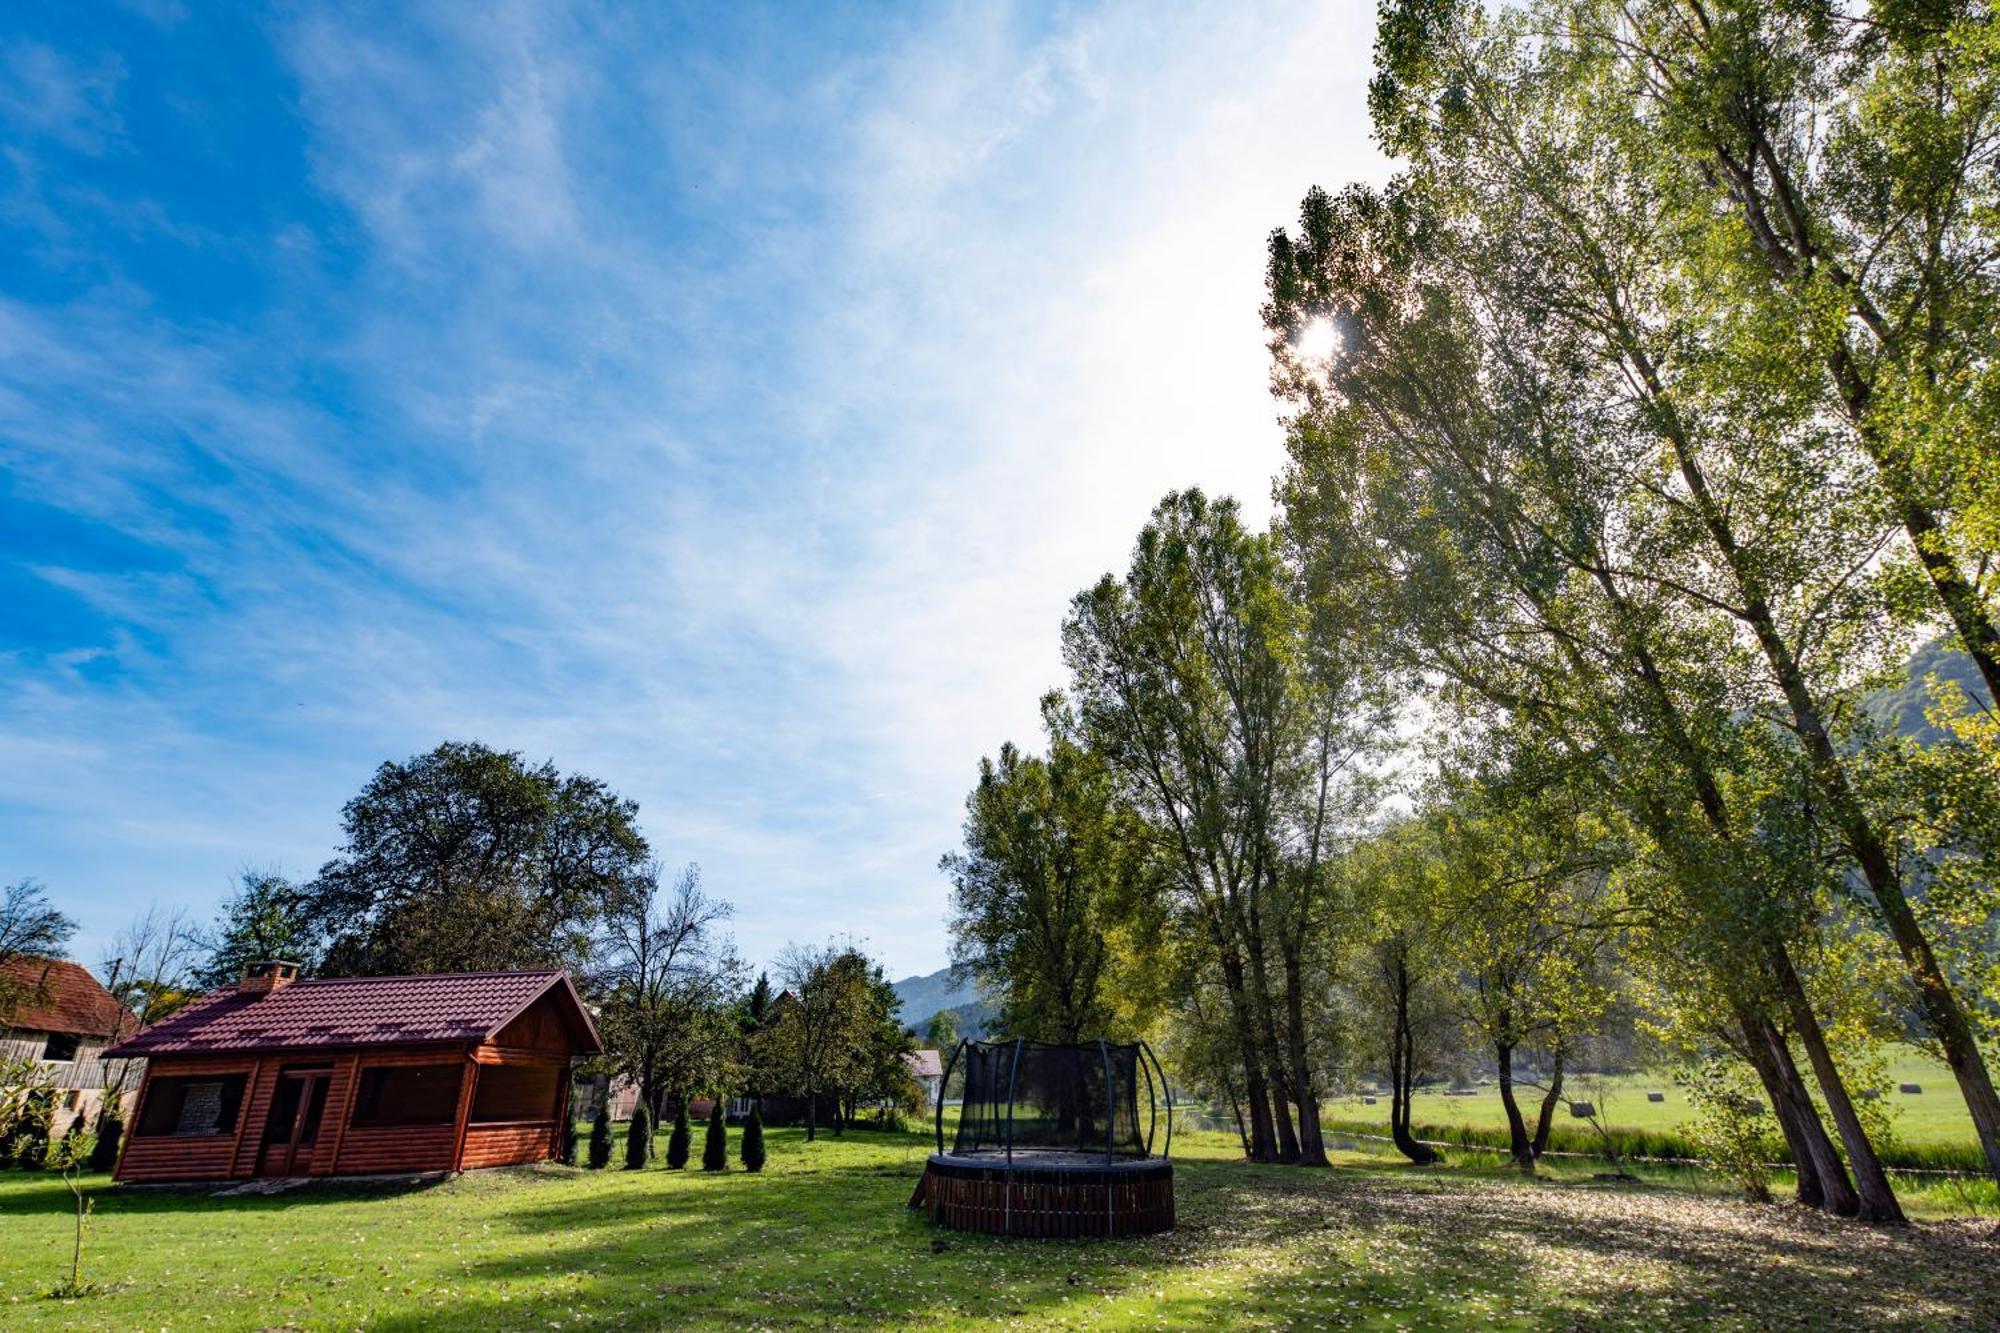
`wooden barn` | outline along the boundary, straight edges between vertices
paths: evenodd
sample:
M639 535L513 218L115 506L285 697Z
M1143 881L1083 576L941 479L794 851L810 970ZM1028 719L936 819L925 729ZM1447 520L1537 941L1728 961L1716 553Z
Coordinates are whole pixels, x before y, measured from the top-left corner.
M300 980L294 963L253 963L241 983L212 993L106 1052L110 1056L147 1059L146 1075L115 1174L121 1181L152 1182L451 1171L541 1161L558 1151L574 1061L603 1050L590 1018L567 975L559 970Z
M130 1062L104 1059L106 1047L137 1029L137 1021L91 973L73 961L17 956L0 962L0 1055L39 1062L50 1075L57 1095L58 1135L78 1116L93 1124L106 1099L114 1102L121 1117L139 1080L140 1067Z

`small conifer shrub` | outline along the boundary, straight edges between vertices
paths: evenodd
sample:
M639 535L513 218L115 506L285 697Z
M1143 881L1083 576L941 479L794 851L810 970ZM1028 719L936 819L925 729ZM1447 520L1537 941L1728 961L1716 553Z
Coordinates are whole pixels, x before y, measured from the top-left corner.
M706 1132L703 1159L703 1170L711 1172L719 1172L727 1170L727 1134L722 1101L718 1097L714 1102Z
M579 1137L573 1117L565 1115L558 1152L558 1159L563 1165L578 1166Z
M689 1158L691 1143L691 1132L684 1099L678 1110L667 1151L666 1164L669 1169L679 1170L685 1167Z
M643 1169L652 1156L652 1128L651 1119L646 1107L642 1103L635 1110L627 1130L625 1164L626 1169Z
M742 1133L740 1154L745 1170L751 1172L759 1172L766 1161L763 1126L759 1109L754 1106Z
M603 1169L609 1165L612 1149L612 1133L608 1106L600 1106L593 1120L588 1151L588 1167L594 1170Z

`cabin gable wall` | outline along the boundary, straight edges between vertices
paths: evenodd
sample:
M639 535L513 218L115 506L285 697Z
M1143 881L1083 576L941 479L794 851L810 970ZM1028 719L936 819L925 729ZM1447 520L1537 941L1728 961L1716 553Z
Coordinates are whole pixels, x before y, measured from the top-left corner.
M552 988L490 1038L490 1045L542 1052L567 1058L578 1047L580 1034L576 1030L566 999L560 998L556 989Z

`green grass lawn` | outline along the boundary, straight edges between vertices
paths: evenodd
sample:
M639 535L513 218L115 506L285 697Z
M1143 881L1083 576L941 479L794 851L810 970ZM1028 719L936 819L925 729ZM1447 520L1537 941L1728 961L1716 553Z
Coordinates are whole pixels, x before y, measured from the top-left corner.
M1940 1063L1911 1048L1898 1048L1890 1063L1888 1087L1880 1092L1892 1114L1896 1138L1911 1145L1963 1145L1972 1150L1976 1142L1966 1106L1949 1071ZM1686 1096L1665 1073L1573 1078L1564 1089L1568 1097L1594 1099L1607 1125L1615 1129L1666 1131L1678 1129L1695 1115ZM1487 1083L1469 1096L1448 1096L1440 1089L1421 1090L1412 1098L1413 1123L1446 1126L1465 1126L1505 1133L1506 1120L1496 1086ZM1370 1107L1359 1096L1329 1101L1328 1114L1346 1123L1378 1118L1387 1124L1388 1100L1386 1094ZM1525 1115L1533 1118L1539 1102L1539 1091L1524 1087L1517 1092ZM1919 1084L1921 1094L1904 1094L1895 1089L1903 1082ZM1649 1090L1664 1094L1661 1103L1647 1100ZM1559 1125L1570 1118L1559 1110Z
M925 1136L860 1133L807 1145L797 1131L774 1130L765 1174L543 1168L478 1173L426 1186L319 1186L277 1196L217 1198L200 1191L123 1191L92 1182L99 1197L85 1273L105 1290L78 1302L45 1299L69 1259L68 1195L56 1176L0 1173L0 1325L9 1328L546 1328L1095 1325L1141 1328L1288 1327L1813 1327L1978 1325L2000 1310L2000 1232L1990 1215L1876 1231L1786 1206L1755 1207L1711 1192L1595 1181L1581 1165L1530 1182L1498 1168L1417 1169L1349 1153L1335 1170L1312 1172L1239 1164L1223 1135L1176 1136L1180 1227L1169 1235L1125 1241L1014 1241L935 1231L904 1206L929 1145Z

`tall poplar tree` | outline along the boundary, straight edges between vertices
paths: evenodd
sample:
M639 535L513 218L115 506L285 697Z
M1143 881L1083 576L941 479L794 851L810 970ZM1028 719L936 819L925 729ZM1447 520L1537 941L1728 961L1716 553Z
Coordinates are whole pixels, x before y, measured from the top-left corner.
M952 962L976 975L1000 999L1002 1031L1029 1039L1068 1043L1105 1036L1111 1021L1110 989L1119 936L1149 896L1159 868L1150 831L1120 795L1113 770L1075 735L1075 722L1059 694L1043 699L1048 756L1025 755L1007 743L995 759L982 759L978 783L967 799L963 852L946 856L941 865L953 883Z
M1589 411L1600 426L1568 453L1578 484L1603 488L1618 518L1620 571L1659 590L1678 616L1708 629L1713 667L1742 708L1783 729L1793 744L1766 754L1809 790L1906 967L1917 1009L1954 1072L1996 1179L2000 1179L2000 1103L1960 991L1941 963L1909 892L1906 849L1865 799L1842 727L1870 683L1869 663L1900 665L1912 644L1895 634L1869 575L1910 510L1865 410L1835 415L1822 387L1828 376L1845 386L1877 362L1797 308L1776 307L1714 238L1715 191L1703 173L1661 170L1684 112L1698 125L1738 124L1757 163L1750 177L1787 175L1751 104L1791 88L1809 112L1814 80L1836 85L1853 73L1792 27L1759 28L1757 12L1726 13L1689 47L1639 60L1621 38L1673 26L1665 9L1547 3L1501 14L1425 2L1400 6L1390 20L1376 104L1390 143L1412 154L1412 179L1442 210L1448 259L1483 308L1530 311L1500 334L1498 317L1472 322L1500 362L1533 363L1544 387L1543 418L1559 422ZM1840 137L1866 134L1863 90L1822 91L1837 131L1825 153L1891 187L1899 171ZM1843 285L1829 256L1825 292L1849 303L1832 323L1860 322L1857 267ZM1830 1110L1850 1141L1860 1137L1858 1112L1830 1085ZM1680 67L1711 56L1729 67L1707 88ZM1815 1076L1826 1086L1838 1081L1814 1049ZM1895 269L1896 236L1883 235L1885 269ZM1963 621L1970 649L1991 629ZM1899 313L1938 311L1912 296ZM1775 254L1763 236L1750 250Z

